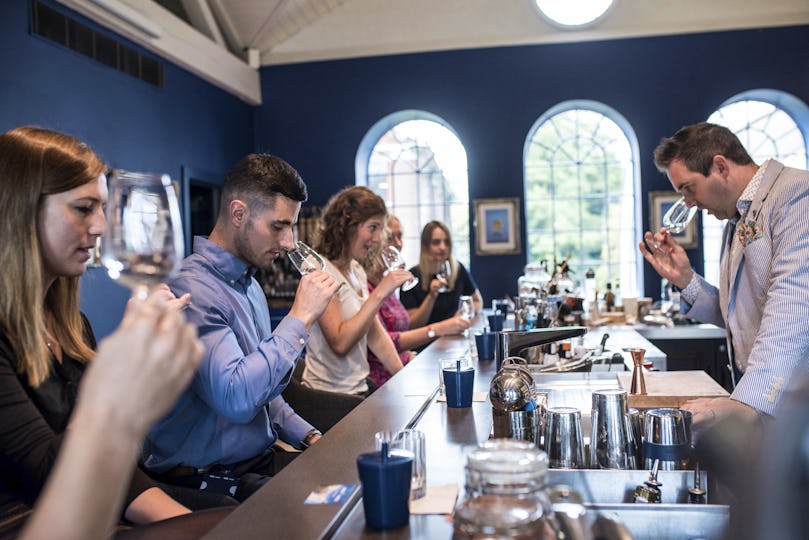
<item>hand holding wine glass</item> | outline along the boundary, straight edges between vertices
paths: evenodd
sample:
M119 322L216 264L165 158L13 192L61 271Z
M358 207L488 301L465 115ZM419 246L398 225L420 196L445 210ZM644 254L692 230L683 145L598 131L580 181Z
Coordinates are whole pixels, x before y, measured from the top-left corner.
M435 277L444 284L438 290L439 293L444 293L449 291L449 280L451 273L451 266L449 260L445 260L440 265Z
M150 288L165 281L179 268L183 255L183 237L179 209L175 191L169 176L164 174L139 173L116 170L110 176L109 200L106 210L107 226L102 244L102 261L110 277L133 289L133 295L144 300L147 296Z
M326 266L325 261L321 255L308 245L301 241L297 241L294 249L288 252L288 258L302 276L316 270L324 270Z
M406 269L406 264L398 249L392 245L384 247L381 251L381 257L388 271L399 269L404 270ZM407 291L411 289L420 282L417 277L414 277L401 286L401 291Z

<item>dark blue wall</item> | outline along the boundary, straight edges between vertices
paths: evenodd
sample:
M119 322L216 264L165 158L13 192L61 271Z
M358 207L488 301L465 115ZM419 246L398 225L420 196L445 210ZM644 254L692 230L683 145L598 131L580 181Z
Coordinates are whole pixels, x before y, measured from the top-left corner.
M209 171L220 176L236 161L254 148L253 108L174 65L164 61L164 88L157 88L30 33L30 0L3 0L0 14L0 132L22 125L38 125L68 132L88 142L111 166L137 170L166 172L179 181L182 166ZM128 291L110 281L102 271L94 268L83 280L83 306L99 336L106 335L118 322ZM94 29L105 32L85 19L79 18ZM65 13L61 5L51 4Z
M323 204L338 188L355 183L354 162L359 143L369 128L386 115L404 109L421 109L440 116L456 130L467 151L471 199L486 197L523 197L522 151L527 133L537 118L554 104L575 98L601 101L620 112L634 128L640 147L644 228L648 227L647 191L671 189L666 178L655 170L651 155L660 138L671 134L681 126L706 119L723 101L740 92L755 88L771 88L788 92L809 103L809 26L553 45L526 46L392 56L272 67L262 69L264 104L258 113L256 139L258 146L283 156L298 168L309 185L312 204ZM486 257L472 256L473 271L485 298L514 292L526 255ZM659 295L660 279L649 266L644 267L646 295ZM692 261L701 269L701 250L693 250Z
M752 88L775 88L809 101L809 26L788 28L570 44L514 47L392 56L262 68L264 105L256 109L166 61L164 88L158 89L29 33L29 0L4 0L0 10L0 131L30 123L70 132L89 142L113 167L165 171L179 179L182 165L210 172L217 178L245 153L256 150L273 152L286 158L300 170L309 185L312 204L322 204L340 187L353 184L356 149L368 129L383 116L404 109L421 109L436 114L451 124L467 148L471 199L486 197L522 197L522 150L526 134L537 117L553 105L569 99L590 99L603 102L620 112L634 126L640 147L644 206L649 190L670 189L667 180L652 167L651 153L658 140L685 124L705 119L724 99ZM128 292L108 280L102 271L91 270L84 280L83 305L99 335L105 335L117 322ZM486 298L513 291L525 256L473 257L474 273ZM655 273L646 268L646 294L656 295L660 285ZM695 265L701 266L699 250L694 253ZM644 207L644 226L649 220Z

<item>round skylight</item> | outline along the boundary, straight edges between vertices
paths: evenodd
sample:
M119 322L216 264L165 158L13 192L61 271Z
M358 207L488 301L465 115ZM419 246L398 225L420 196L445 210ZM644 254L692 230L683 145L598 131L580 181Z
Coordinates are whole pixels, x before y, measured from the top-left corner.
M541 14L551 22L559 26L570 28L580 27L593 24L603 17L614 4L616 0L534 0Z

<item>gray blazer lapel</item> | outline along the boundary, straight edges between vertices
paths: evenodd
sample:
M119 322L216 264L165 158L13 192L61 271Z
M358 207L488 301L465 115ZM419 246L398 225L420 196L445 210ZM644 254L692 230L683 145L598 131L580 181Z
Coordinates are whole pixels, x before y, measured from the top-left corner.
M739 220L729 246L731 259L728 268L730 289L729 294L735 297L737 293L736 286L736 278L741 267L740 263L744 254L745 246L738 235L742 226L752 220L758 224L762 223L761 214L762 207L781 172L783 171L784 165L772 159L767 166L766 171L747 213ZM722 311L726 311L726 305L723 301ZM726 319L729 314L725 313Z

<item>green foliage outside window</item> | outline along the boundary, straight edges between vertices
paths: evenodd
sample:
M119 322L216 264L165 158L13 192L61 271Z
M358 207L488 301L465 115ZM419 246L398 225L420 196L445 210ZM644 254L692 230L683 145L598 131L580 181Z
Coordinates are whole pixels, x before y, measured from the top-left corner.
M635 286L636 249L635 244L635 202L632 152L626 136L617 124L599 112L583 109L569 109L551 117L539 125L531 138L525 157L525 196L528 261L563 259L571 255L569 263L574 281L581 282L587 268L594 268L599 288L618 279Z

